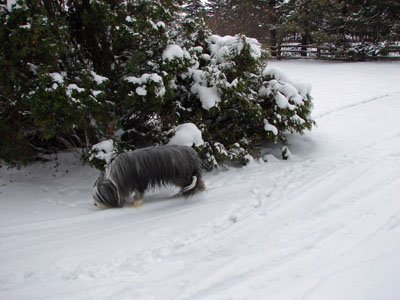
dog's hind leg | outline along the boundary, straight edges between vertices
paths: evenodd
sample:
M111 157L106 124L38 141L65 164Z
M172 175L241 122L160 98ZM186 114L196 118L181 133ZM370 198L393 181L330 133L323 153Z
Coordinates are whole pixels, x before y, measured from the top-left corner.
M136 190L135 193L134 198L134 202L128 207L139 207L143 205L143 203L144 193Z

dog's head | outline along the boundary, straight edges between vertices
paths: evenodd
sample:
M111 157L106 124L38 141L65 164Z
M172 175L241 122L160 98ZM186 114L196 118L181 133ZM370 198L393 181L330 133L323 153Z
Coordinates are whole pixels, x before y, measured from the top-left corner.
M93 187L93 191L94 205L100 207L106 208L115 207L119 207L119 198L117 189L113 182L107 179L104 179L104 171L99 176Z

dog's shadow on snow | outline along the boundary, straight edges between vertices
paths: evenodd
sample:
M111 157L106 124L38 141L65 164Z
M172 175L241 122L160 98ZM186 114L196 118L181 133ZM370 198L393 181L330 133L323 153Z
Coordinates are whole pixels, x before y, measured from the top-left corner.
M165 204L165 206L177 206L190 204L200 200L200 195L204 192L199 192L190 197L186 197L179 193L180 189L172 186L168 187L161 188L157 188L146 191L144 197L143 205L138 208L145 206L154 205L160 206L160 204ZM131 205L129 204L124 207Z
M147 190L144 195L144 199L142 205L138 207L132 207L134 192L131 197L131 201L127 203L122 207L124 209L139 209L145 207L161 208L166 207L174 207L185 206L189 204L195 204L203 199L205 191L198 192L191 196L187 197L183 196L180 192L180 189L175 186L171 186L159 187L152 189ZM98 211L117 210L122 209L120 208L101 208L93 205L87 207L92 211Z

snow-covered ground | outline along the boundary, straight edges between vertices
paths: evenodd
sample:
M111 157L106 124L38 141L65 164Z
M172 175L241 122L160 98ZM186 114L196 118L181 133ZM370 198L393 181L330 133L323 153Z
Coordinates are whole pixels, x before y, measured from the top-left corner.
M206 191L187 200L171 196L177 191L173 188L154 192L146 197L143 207L101 210L93 206L90 189L97 176L97 171L82 165L73 154L60 154L57 161L36 164L21 170L0 168L0 299L10 300L25 299L83 299L149 300L154 299L203 299L344 300L349 299L400 300L400 62L375 62L353 63L304 61L271 61L270 65L283 69L294 79L312 83L315 108L313 114L319 126L310 133L290 138L293 157L286 162L269 155L269 163L254 162L243 168L205 174Z

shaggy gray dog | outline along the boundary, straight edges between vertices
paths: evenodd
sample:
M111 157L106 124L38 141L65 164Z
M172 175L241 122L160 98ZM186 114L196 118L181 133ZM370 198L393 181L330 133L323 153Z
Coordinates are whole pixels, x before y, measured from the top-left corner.
M171 184L181 187L180 193L187 197L198 191L204 190L205 186L202 180L200 162L196 152L191 147L172 145L145 148L121 154L115 158L105 171L101 173L94 185L93 190L94 205L102 207L121 207L126 203L130 203L130 198L133 192L135 193L133 206L140 206L143 202L144 192L150 188Z

